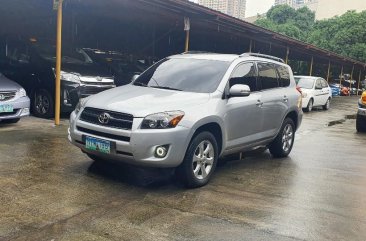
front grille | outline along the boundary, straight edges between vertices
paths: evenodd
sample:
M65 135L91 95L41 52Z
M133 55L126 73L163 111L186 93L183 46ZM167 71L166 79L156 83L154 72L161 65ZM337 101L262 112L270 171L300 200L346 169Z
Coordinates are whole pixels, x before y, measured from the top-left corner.
M80 93L82 97L85 97L99 93L106 90L110 89L111 87L107 86L109 87L99 86L90 86L86 85L81 88Z
M83 111L80 117L80 120L90 123L103 126L120 129L131 130L132 128L133 120L133 116L129 114L122 113L93 108L87 107L83 110ZM106 113L110 115L109 121L105 124L101 123L99 120L99 116Z
M114 82L91 82L81 81L81 83L87 86L90 85L103 86L107 86L114 85Z
M17 114L18 110L19 109L14 109L13 112L4 112L0 113L0 117L11 116L13 116Z
M3 101L7 101L12 99L15 98L16 94L16 91L0 91L0 102Z
M122 136L106 133L93 130L92 130L78 126L77 125L77 130L84 133L106 138L116 140L127 142L130 142L130 137Z

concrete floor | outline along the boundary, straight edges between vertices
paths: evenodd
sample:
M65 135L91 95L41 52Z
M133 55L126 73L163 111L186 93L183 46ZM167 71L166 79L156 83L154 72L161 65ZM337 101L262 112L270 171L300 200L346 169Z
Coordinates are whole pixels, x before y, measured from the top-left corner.
M282 240L366 240L366 135L355 133L355 121L352 117L356 111L356 97L335 98L331 111L316 111L304 115L303 124L297 135L294 148L289 158L276 160L271 158L268 152L242 160L229 162L219 167L209 185L198 189L186 190L168 172L140 169L124 165L94 163L67 141L67 120L63 120L61 127L54 127L51 121L32 118L27 118L14 125L0 125L0 240L89 240Z

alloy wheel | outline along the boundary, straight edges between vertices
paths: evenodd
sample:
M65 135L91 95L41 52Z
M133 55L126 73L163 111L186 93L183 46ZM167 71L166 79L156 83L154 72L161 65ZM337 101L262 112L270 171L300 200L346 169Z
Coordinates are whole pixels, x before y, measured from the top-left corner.
M213 145L210 141L206 140L203 140L197 147L194 153L193 158L193 164L192 162L194 176L198 179L202 180L208 176L212 169L215 156L214 157L215 153Z
M282 145L283 151L287 152L291 149L293 141L293 137L294 133L293 128L291 124L287 124L284 129L283 131L282 140Z

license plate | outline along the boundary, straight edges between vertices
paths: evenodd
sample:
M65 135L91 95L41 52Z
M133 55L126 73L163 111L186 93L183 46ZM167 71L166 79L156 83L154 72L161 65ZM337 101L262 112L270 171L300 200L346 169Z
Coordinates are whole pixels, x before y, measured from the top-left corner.
M102 153L109 154L111 153L111 142L106 140L103 140L92 137L86 136L86 148L90 150L97 151Z
M13 112L13 106L8 104L6 105L0 105L0 113L4 113Z

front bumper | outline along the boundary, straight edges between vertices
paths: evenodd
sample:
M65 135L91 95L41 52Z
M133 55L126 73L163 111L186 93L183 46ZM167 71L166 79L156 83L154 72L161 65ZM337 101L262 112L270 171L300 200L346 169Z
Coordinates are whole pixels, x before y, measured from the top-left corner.
M69 140L71 143L78 147L84 152L95 155L104 159L129 163L135 165L164 168L167 167L176 167L180 165L184 158L188 143L190 133L190 129L180 126L170 129L151 130L139 129L143 118L134 118L133 125L131 130L123 130L96 125L78 120L78 116L73 112L70 117ZM85 144L85 136L89 136L110 141L112 147L111 154L105 154L86 149ZM159 146L167 146L168 150L167 155L163 158L159 158L155 157L155 149Z
M0 104L9 104L13 106L14 111L9 113L0 113L0 120L15 119L21 118L22 117L29 116L30 112L29 110L30 106L30 99L27 97L22 97L14 100L10 100L5 102L0 102Z

